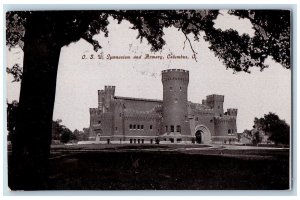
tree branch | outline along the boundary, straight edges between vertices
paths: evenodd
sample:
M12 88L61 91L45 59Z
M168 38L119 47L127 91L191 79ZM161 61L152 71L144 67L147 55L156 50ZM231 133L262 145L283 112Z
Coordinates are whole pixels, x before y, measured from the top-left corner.
M195 55L194 58L196 62L198 62L196 56L196 54L198 54L194 49L189 38L188 38L187 34L182 31L186 38L185 42L184 40L184 45L183 50L185 48L185 44L187 40L188 41L191 49L194 55Z

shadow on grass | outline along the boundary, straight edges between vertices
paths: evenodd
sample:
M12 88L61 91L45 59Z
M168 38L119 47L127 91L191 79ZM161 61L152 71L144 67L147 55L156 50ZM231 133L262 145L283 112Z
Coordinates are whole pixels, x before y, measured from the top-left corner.
M146 190L184 190L207 189L258 189L262 190L269 189L289 189L289 166L288 153L270 156L266 156L265 159L255 159L255 156L250 159L243 157L243 159L234 156L212 155L191 154L176 152L96 152L74 153L51 160L50 172L48 189L65 190Z
M61 146L52 149L49 165L49 174L48 179L43 186L36 188L38 190L152 190L222 190L226 189L247 190L276 190L289 189L289 150L285 149L269 150L260 150L256 149L240 150L219 149L201 150L201 148L196 150L185 150L182 145L178 147L165 145L158 145L161 150L157 149L157 145L136 146L132 145L123 146L119 145L107 146L95 146L90 146L65 147ZM14 179L13 169L9 167L9 178ZM9 166L11 161L10 156L8 156ZM94 151L84 151L89 149ZM9 180L17 182L19 180Z

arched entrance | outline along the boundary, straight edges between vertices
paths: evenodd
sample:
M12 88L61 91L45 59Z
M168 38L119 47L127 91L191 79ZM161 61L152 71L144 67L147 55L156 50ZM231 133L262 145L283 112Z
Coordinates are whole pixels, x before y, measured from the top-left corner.
M202 125L198 125L197 127L196 125L195 131L196 143L201 144L207 144L211 143L211 134L209 130L206 126Z
M197 130L199 131L196 131L195 138L196 136L196 143L201 144L202 142L202 136L203 132L201 130Z

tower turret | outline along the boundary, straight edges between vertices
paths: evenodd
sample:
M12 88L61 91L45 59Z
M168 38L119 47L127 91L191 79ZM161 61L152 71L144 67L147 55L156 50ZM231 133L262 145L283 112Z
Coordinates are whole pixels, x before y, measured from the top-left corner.
M112 100L114 98L115 94L115 86L105 86L104 91L104 110L103 108L104 112L106 112L110 110L111 99Z
M183 135L190 135L189 120L188 122L187 94L189 79L189 71L180 69L170 69L162 71L163 95L163 121L162 134L166 133L175 132L179 133Z
M219 117L223 116L224 111L223 106L224 100L224 96L222 95L212 94L214 95L208 95L206 98L206 102L207 106L208 106L214 110L215 116L221 116Z
M238 109L232 108L228 108L227 111L227 115L231 116L235 116L236 118L237 114Z

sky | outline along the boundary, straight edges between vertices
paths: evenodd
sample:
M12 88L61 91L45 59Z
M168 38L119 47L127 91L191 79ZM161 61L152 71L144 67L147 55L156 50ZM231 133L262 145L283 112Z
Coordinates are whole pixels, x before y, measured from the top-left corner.
M275 112L281 119L285 119L287 123L291 125L291 71L283 68L280 64L276 63L269 57L265 62L271 66L262 72L257 68L253 68L250 74L242 72L236 73L229 69L227 70L220 60L214 56L213 52L208 49L208 44L201 38L199 42L193 41L193 36L189 35L194 49L197 53L197 61L191 59L192 51L188 43L184 43L186 37L175 28L168 28L164 30L166 43L163 50L154 54L150 52L150 46L146 40L141 41L137 37L137 31L130 29L131 25L125 21L118 25L115 20L110 19L109 32L109 37L105 38L102 33L94 37L100 42L103 48L96 53L91 45L82 39L62 48L59 63L53 120L62 119L62 123L72 130L76 129L80 130L89 126L89 108L97 108L97 90L103 89L105 85L116 85L116 95L141 98L162 99L161 70L176 68L190 70L190 79L188 89L188 100L199 104L208 94L220 94L225 96L224 109L231 108L238 108L237 126L238 132L252 128L254 117L261 117L270 112ZM253 37L254 30L249 20L241 19L227 14L223 10L215 21L215 27L223 30L233 28L241 34L246 33ZM134 60L81 59L83 55L90 57L102 53L106 58L107 54L118 56L128 55L132 57L146 54L166 56L171 53L175 55L185 55L191 58L187 60L148 60L144 59ZM12 77L7 75L7 98L9 102L19 98L20 83L12 83ZM15 48L7 52L7 62L8 68L19 62L22 67L23 53L21 49Z

